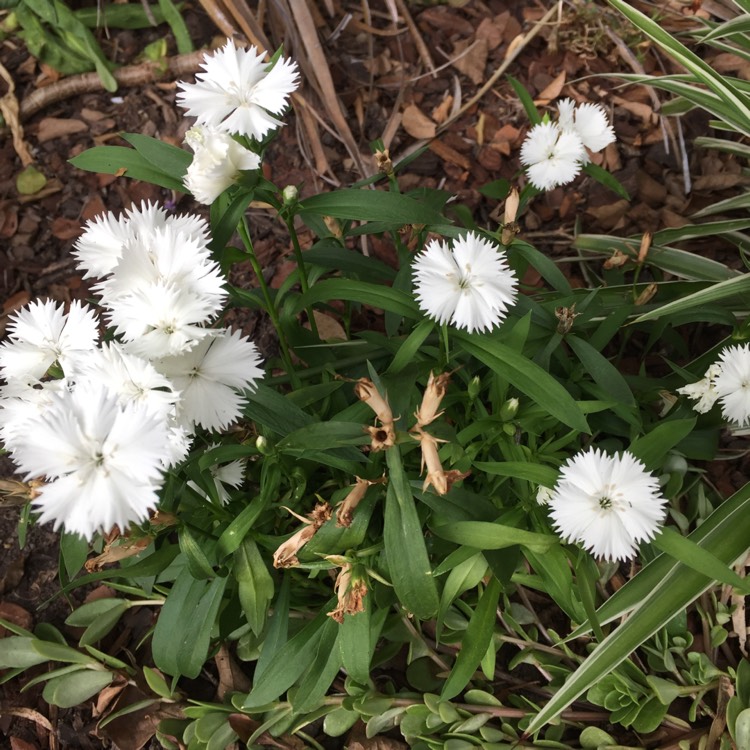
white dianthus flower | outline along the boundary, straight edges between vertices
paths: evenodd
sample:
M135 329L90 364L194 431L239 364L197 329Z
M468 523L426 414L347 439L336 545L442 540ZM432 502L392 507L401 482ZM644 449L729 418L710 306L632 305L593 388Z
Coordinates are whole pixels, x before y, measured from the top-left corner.
M472 232L454 241L453 247L437 240L432 240L414 260L413 273L416 295L420 308L430 317L442 324L448 323L471 332L488 330L496 326L505 318L507 310L515 302L517 291L517 280L512 270L508 267L504 252L492 243Z
M64 369L80 355L95 348L99 336L97 319L93 310L77 301L72 302L68 313L64 314L63 305L50 301L32 301L29 305L11 317L8 327L8 340L0 346L0 375L8 381L15 379L40 379L45 375L50 366L56 362Z
M196 117L198 123L217 128L225 132L261 139L270 131L283 124L275 115L279 115L287 105L289 95L299 86L299 79L296 63L283 59L278 59L269 70L262 53L253 46L248 49L236 48L231 40L226 45L211 55L206 55L202 67L204 72L196 75L196 83L178 82L180 92L177 97L178 104L187 110L187 115Z
M704 377L700 380L677 389L677 392L697 402L692 408L699 413L704 413L708 412L719 398L719 394L716 389L715 384L715 380L721 371L721 367L717 364L714 364L709 367Z
M581 140L575 132L563 130L557 123L545 122L536 125L529 132L521 148L520 160L527 168L527 173L532 186L542 190L549 190L572 181L579 174L585 155L585 149Z
M197 424L209 430L222 430L240 416L244 398L240 391L244 389L254 389L256 381L263 376L260 356L255 345L236 331L231 332L226 329L206 329L208 335L190 350L177 356L165 357L154 362L154 366L168 378L180 392L181 398L178 407L178 422L190 430Z
M549 501L550 514L555 528L564 541L579 543L596 557L606 560L627 560L635 555L638 543L653 538L665 520L665 500L660 491L657 479L645 470L645 466L629 452L625 451L620 455L610 456L597 449L590 449L574 456L561 467L560 476Z
M131 523L145 520L158 502L167 442L167 425L144 405L133 403L121 406L117 395L104 388L93 386L53 394L49 408L29 422L24 436L17 436L12 447L12 457L27 480L47 478L33 504L40 513L40 522L53 522L55 530L63 525L66 531L78 534L90 540L96 532L109 532L115 525L123 532Z
M236 183L241 171L257 169L260 165L260 157L255 153L245 148L227 134L218 130L197 125L188 131L185 139L194 152L193 160L187 170L184 181L185 186L198 202L209 205L230 186Z
M750 345L746 344L728 347L721 352L718 363L719 371L714 378L714 388L722 408L723 417L741 427L747 426L750 421Z
M595 153L600 151L608 145L616 140L614 130L610 124L605 111L601 104L587 103L576 106L572 99L565 99L558 104L559 117L558 122L563 131L571 131L576 134L587 149ZM588 154L585 154L584 164L589 162Z

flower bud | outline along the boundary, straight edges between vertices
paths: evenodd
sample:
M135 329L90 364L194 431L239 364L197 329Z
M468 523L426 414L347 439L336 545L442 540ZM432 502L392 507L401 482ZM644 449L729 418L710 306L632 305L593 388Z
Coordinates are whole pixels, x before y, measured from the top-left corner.
M514 397L507 400L502 406L500 410L500 417L502 421L508 421L514 418L518 412L519 404L519 399Z
M481 390L481 381L479 376L474 376L469 382L467 390L469 397L472 401L477 398Z
M297 202L298 196L298 188L294 185L287 185L282 192L282 199L285 206L290 206Z
M271 455L271 450L269 446L267 438L264 436L260 435L256 438L255 445L260 454L266 456Z

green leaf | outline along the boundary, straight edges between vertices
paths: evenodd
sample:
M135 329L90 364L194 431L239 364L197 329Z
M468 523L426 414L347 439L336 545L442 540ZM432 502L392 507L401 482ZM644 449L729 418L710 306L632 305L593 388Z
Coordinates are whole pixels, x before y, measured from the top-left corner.
M462 333L454 334L464 351L475 357L530 398L551 415L568 426L586 433L590 431L583 412L564 387L544 370L526 357L505 345L481 336Z
M194 679L199 675L208 654L211 633L227 580L218 576L211 582L194 579L186 566L176 578L174 585L159 615L153 637L152 648L155 664L163 672L173 675L182 675Z
M343 621L340 626L340 633L338 641L341 652L341 658L344 669L351 678L362 684L367 684L370 678L370 665L372 653L370 647L371 640L370 633L370 611L372 607L372 593L368 592L363 601L364 611L353 614L345 614Z
M354 274L373 281L392 281L396 274L394 269L373 257L369 257L343 246L339 242L329 239L324 239L319 241L308 250L304 250L304 260L306 264L318 265L326 269L346 274Z
M356 423L333 421L322 423L314 423L298 429L291 433L277 444L277 449L282 453L297 455L301 452L309 449L324 450L337 447L368 444L371 438L365 432L362 423Z
M257 544L252 539L245 539L234 555L233 571L238 584L239 599L245 616L252 631L256 636L260 636L265 624L269 604L273 597L274 591L274 583L264 561L258 550Z
M118 609L124 604L128 607L128 603L125 599L111 598L104 598L86 603L72 612L65 620L65 624L74 627L87 627L95 622L100 617L107 614L111 609Z
M614 399L629 406L635 406L635 400L631 391L620 371L604 356L585 340L577 336L568 334L565 339L595 383Z
M354 188L346 188L312 196L299 203L299 210L303 218L307 212L320 216L329 216L340 219L362 221L376 221L383 222L393 229L409 224L440 225L446 222L445 217L417 200L401 194L374 190L362 190Z
M180 192L186 192L181 181L155 167L134 149L118 146L96 146L69 160L72 165L79 169L100 173L126 176L130 178L145 181L162 187Z
M173 693L164 677L157 671L149 667L144 665L143 670L144 677L150 689L160 697L167 699L173 699Z
M438 637L442 629L444 619L448 609L455 599L463 593L477 586L481 581L487 571L487 561L481 553L476 552L468 558L462 561L451 570L446 580L441 594L440 603L437 619ZM460 551L472 552L471 548L460 547Z
M69 646L57 643L35 639L31 642L31 647L47 660L86 665L91 665L95 663L95 659Z
M737 589L745 594L750 594L750 582L741 578L729 567L708 551L688 538L681 535L669 527L664 527L652 542L657 549L696 571Z
M81 669L81 670L55 678L47 682L41 696L49 703L64 708L70 708L80 704L97 694L114 680L115 676L112 672L106 671Z
M320 281L298 298L294 307L294 314L299 313L316 303L337 300L356 302L394 313L410 319L421 317L417 306L412 296L396 289L372 283L340 278Z
M553 488L557 482L559 471L554 468L535 463L519 462L491 462L477 461L472 464L477 469L491 475L510 477L526 480L535 484L544 486L548 488Z
M327 618L322 630L313 661L299 685L291 701L294 711L302 714L311 712L320 706L329 688L342 666L342 653L338 643L341 632L340 625L331 618Z
M471 617L456 660L444 685L440 696L442 700L449 700L459 694L471 679L491 643L496 619L496 611L501 591L501 585L497 578L493 576L484 591Z
M507 78L520 102L524 108L526 114L533 126L542 122L542 117L539 113L534 103L533 98L527 90L517 79L508 74Z
M396 375L401 372L404 368L413 362L421 346L433 330L435 326L435 322L430 319L424 319L415 327L399 348L384 375Z
M112 630L121 618L122 614L129 609L130 603L125 600L116 600L118 605L110 608L99 615L95 621L89 624L79 640L79 646L85 646L90 645L100 640Z
M672 448L678 444L692 432L696 422L696 417L686 419L675 419L662 422L658 424L646 435L635 439L631 444L628 450L637 458L641 460L649 471L660 469L663 459Z
M726 299L730 299L740 295L745 298L750 292L750 274L744 274L714 284L707 288L673 301L652 310L636 318L633 322L638 323L668 315L673 315L697 308L711 306Z
M139 155L155 168L181 182L184 177L193 157L190 153L182 149L155 138L135 133L124 133L120 136L133 146Z
M424 533L416 509L410 486L403 468L399 447L395 446L386 450L389 479L386 495L383 536L391 581L402 605L420 619L428 620L436 614L439 604L437 591L424 541Z
M159 8L170 27L174 36L179 54L186 54L192 52L194 48L185 22L175 4L170 0L158 0Z
M500 549L516 545L521 545L537 553L543 553L558 543L557 537L527 531L513 527L494 523L474 521L460 521L449 525L441 526L432 529L435 534L444 539L481 550Z
M275 390L263 385L259 385L254 392L245 392L246 402L243 411L245 416L267 429L279 435L286 435L293 431L315 422L314 418L296 405L289 399Z
M609 189L622 198L626 200L630 200L630 195L624 186L611 173L590 161L589 163L583 166L583 172L591 177L605 187Z
M48 661L47 657L41 654L32 646L36 639L24 636L11 636L0 639L0 669L16 668L23 669Z
M332 620L325 614L336 605L334 598L320 608L318 615L277 651L273 660L264 671L262 680L256 679L253 688L243 704L243 710L252 710L275 701L278 697L295 683L302 674L306 672L317 656L318 646L324 630L330 636Z

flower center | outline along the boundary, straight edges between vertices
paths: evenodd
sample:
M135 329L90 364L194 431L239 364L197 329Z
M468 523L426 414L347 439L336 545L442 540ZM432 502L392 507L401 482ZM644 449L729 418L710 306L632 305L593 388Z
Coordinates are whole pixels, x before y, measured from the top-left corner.
M611 498L605 495L600 497L598 501L599 505L602 510L608 510L612 508L613 502Z

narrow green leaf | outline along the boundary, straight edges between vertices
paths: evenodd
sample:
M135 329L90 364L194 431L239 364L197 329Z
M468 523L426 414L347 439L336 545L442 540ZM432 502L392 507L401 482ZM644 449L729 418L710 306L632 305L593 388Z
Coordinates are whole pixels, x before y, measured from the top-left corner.
M635 400L631 391L620 371L605 357L585 340L574 335L568 335L565 340L569 345L595 383L616 400L629 406L635 406Z
M521 545L537 553L543 553L558 543L557 539L551 535L546 535L496 523L469 521L460 521L449 525L441 526L432 529L434 533L444 539L481 550L489 550L500 549L516 545Z
M590 161L589 163L583 166L583 172L625 200L630 200L630 196L627 190L616 177L606 170Z
M646 435L635 439L631 444L628 450L645 464L646 468L650 471L659 469L664 458L670 450L690 434L695 426L697 418L689 418L687 419L675 419L662 422L658 424Z
M317 647L314 660L301 681L291 701L294 711L304 714L319 708L328 690L339 671L342 665L342 653L339 644L341 629L338 623L331 618L327 619L323 626L320 639Z
M124 133L120 136L135 148L138 153L152 166L177 180L182 181L193 157L189 152L158 139L140 134L134 133Z
M437 591L424 541L424 533L416 509L410 486L404 470L398 446L385 449L389 478L386 495L383 533L385 548L391 580L397 595L405 608L419 618L426 620L434 616L438 609L439 602Z
M491 475L517 478L550 488L554 487L557 481L559 473L557 469L539 464L522 462L488 462L478 461L472 465L477 469Z
M152 641L152 648L155 664L163 672L173 675L183 675L190 678L197 677L207 657L211 633L227 580L218 576L211 582L194 579L186 566L176 578L174 585L159 615Z
M345 614L343 622L340 626L340 634L338 642L340 647L342 663L348 675L361 684L367 684L370 678L370 665L372 653L370 647L370 613L372 606L372 594L368 592L363 601L364 611L353 614Z
M95 660L92 657L66 645L37 639L33 639L31 643L31 648L48 660L53 661L58 661L77 664L88 665L94 664Z
M637 318L632 322L639 323L668 315L672 315L701 307L714 305L718 302L735 297L739 295L746 296L750 291L750 274L744 274L717 283L707 288L681 298L645 313Z
M411 224L438 225L446 223L445 217L425 204L402 194L373 190L362 190L354 188L347 188L320 194L304 199L298 207L302 216L309 212L319 216L329 216L341 219L361 221L381 221L393 228Z
M243 611L252 631L259 637L265 625L269 604L274 594L274 582L261 556L256 543L250 539L245 539L235 553L233 569L238 585L239 598Z
M434 329L435 323L433 320L426 318L418 324L400 346L384 375L396 375L402 371L406 366L412 363L421 346Z
M370 442L370 437L365 432L362 423L330 421L323 423L314 423L298 429L288 435L277 444L277 449L282 453L294 454L300 450L312 449L321 450L338 447L356 445L362 445Z
M90 623L82 635L79 641L79 646L85 646L93 644L99 641L113 629L119 621L124 612L128 610L131 605L125 600L116 600L118 605L110 608L98 616L94 622Z
M297 300L293 312L298 313L318 302L327 302L332 300L353 301L397 314L407 318L414 319L421 317L413 297L399 290L372 283L341 278L324 280L317 283Z
M70 708L80 704L97 694L114 680L115 675L109 671L91 670L82 669L72 673L52 679L45 686L42 696L48 703L64 708Z
M111 609L120 609L124 603L127 609L128 603L126 600L115 598L102 598L82 605L72 612L65 620L65 624L75 627L87 627L96 621L97 618L108 613Z
M664 527L652 543L656 548L678 561L698 572L708 576L719 582L733 587L746 594L750 594L750 582L740 577L729 567L710 552L688 538L683 536L669 527Z
M470 619L459 653L441 692L441 700L449 700L459 694L471 679L491 643L496 619L496 611L501 591L501 585L497 578L493 576L486 587Z
M332 599L319 610L318 615L277 651L274 660L264 671L262 680L256 679L253 688L243 704L243 710L251 710L270 703L275 700L296 682L301 675L307 671L316 657L319 643L325 628L328 635L332 624L336 626L326 613L335 606L335 599Z
M534 103L533 98L524 86L517 79L508 74L507 78L523 107L528 118L533 126L542 122L542 117L539 113Z
M174 36L179 54L186 54L192 52L194 48L186 24L174 3L170 0L158 0L158 6L171 29Z
M69 160L72 165L79 169L101 173L126 176L130 178L145 181L169 189L181 192L185 190L181 181L152 166L149 162L134 149L118 146L96 146Z
M582 432L589 433L590 429L579 406L561 384L539 366L508 346L481 336L462 333L457 333L456 337L464 351L478 359L561 422Z

